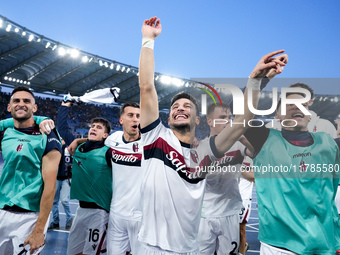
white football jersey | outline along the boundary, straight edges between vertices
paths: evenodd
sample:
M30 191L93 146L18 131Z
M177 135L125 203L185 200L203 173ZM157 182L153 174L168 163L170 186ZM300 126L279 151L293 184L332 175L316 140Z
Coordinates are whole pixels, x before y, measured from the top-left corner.
M140 139L132 142L127 142L123 137L123 131L117 131L109 136L105 141L106 146L110 147L112 167L113 191L110 209L110 213L118 216L121 218L129 220L141 220L141 206L140 202L141 196L140 191L140 187L142 176L141 160L143 150Z
M144 243L154 246L158 246L162 249L180 253L192 252L198 250L198 243L197 239L201 213L202 202L205 185L205 180L193 174L196 165L201 165L206 161L216 160L213 153L215 144L213 141L210 145L208 140L195 149L191 149L189 144L181 143L170 129L167 128L158 120L141 130L144 149L144 157L142 162L142 166L144 173L142 184L143 210L142 226L139 235L139 240Z
M223 157L212 163L214 172L207 175L206 180L206 189L205 191L202 209L202 218L211 217L222 217L238 214L242 207L242 201L239 189L239 179L241 175L241 167L244 157L245 146L241 143L237 141L224 155Z
M254 182L248 180L241 176L239 186L239 188L242 200L248 199L252 199L252 194L253 186ZM247 167L251 167L253 164L253 163L252 159L246 156L244 162L243 161L243 166Z

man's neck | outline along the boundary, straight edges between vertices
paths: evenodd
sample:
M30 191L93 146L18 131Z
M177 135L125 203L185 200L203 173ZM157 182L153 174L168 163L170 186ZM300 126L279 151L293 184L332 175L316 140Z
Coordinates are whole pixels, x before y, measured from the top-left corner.
M140 135L140 133L137 134L133 136L131 136L128 134L124 132L123 135L125 141L128 142L134 141L138 139L139 139Z
M194 136L195 132L190 132L182 133L175 130L172 130L175 135L180 141L184 143L191 144L194 139Z
M34 121L33 117L31 118L26 120L20 121L19 121L15 119L13 119L14 123L14 127L17 128L21 129L22 128L26 128L33 127L35 125L35 121Z

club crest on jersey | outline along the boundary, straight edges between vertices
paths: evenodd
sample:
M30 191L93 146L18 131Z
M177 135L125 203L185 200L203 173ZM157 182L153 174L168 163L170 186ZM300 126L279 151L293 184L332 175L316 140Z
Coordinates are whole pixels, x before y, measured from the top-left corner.
M307 167L304 161L302 159L300 162L299 169L300 167L300 172L306 172L307 171Z
M191 159L194 163L198 163L199 158L198 157L197 151L193 150L190 150Z
M133 142L133 150L134 152L138 152L139 148L139 145L136 141L134 144Z
M23 144L20 144L18 145L16 150L18 151L16 152L20 152L22 150Z

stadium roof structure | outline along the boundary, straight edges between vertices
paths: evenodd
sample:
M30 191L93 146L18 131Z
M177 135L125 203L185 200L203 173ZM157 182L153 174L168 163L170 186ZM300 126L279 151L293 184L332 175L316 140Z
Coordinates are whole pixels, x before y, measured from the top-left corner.
M68 93L76 97L97 89L116 87L120 87L120 96L118 103L129 101L139 101L138 68L133 66L83 51L53 40L26 28L0 15L0 85L10 87L21 85L27 86L37 93L46 93L50 95L61 96ZM205 86L196 81L155 73L155 84L159 100L160 108L168 108L172 97L179 92L185 90L189 92L200 102L201 95L208 91ZM340 104L339 96L334 95L318 95L311 109L316 109L319 115L330 120L340 116L339 112ZM259 109L270 109L272 102L271 93L263 92L259 105ZM230 102L231 98L221 95L222 102ZM339 79L331 82L338 85ZM218 93L223 92L218 89ZM242 84L246 84L245 80ZM240 87L245 85L237 85Z
M121 92L119 102L132 101L139 101L138 68L83 51L71 47L44 36L26 28L0 15L0 79L1 85L12 87L21 85L30 87L34 92L41 93L52 93L57 96L69 93L74 96L78 96L96 89L100 89L110 87L119 87ZM155 85L158 93L160 106L167 107L172 96L180 91L189 86L190 80L182 79L155 73Z

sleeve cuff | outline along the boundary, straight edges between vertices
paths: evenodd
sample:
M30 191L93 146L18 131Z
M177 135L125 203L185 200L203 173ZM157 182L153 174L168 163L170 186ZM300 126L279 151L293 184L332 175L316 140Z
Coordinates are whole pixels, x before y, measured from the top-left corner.
M216 135L209 138L211 139L209 141L211 149L214 155L217 159L222 158L224 155L224 153L219 153L216 147L215 142Z
M141 134L146 133L150 131L160 124L160 120L159 118L147 126L141 129L140 126L139 124L139 127L141 133L143 133Z

